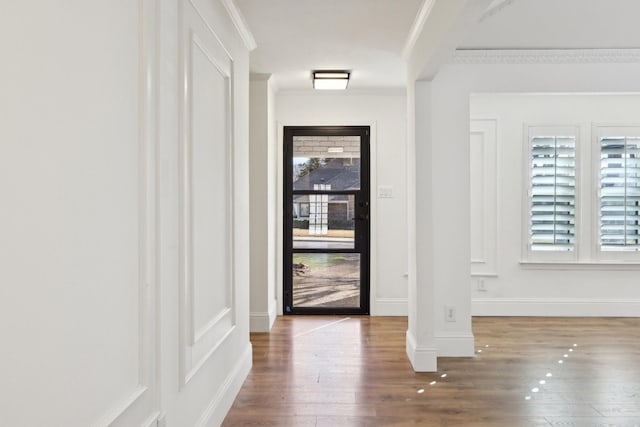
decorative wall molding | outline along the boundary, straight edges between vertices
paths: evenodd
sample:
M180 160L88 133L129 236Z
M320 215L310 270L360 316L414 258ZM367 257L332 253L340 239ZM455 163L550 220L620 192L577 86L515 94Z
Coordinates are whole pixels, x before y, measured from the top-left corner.
M180 62L183 93L180 102L180 195L180 370L181 386L186 385L226 341L233 332L236 326L233 227L233 58L211 26L192 0L186 0L182 3L180 30L181 43ZM199 253L196 238L200 234L194 228L197 223L205 225L204 229L224 242L224 248L204 246ZM198 253L212 254L220 263L214 276L207 268L208 261L199 259ZM198 197L212 192L217 196L219 204ZM215 179L206 174L213 169L222 172L222 176ZM199 290L214 298L197 299L196 294ZM201 99L203 88L214 90L210 96ZM196 156L193 151L199 148L208 156ZM220 218L212 224L211 212ZM213 129L208 127L213 121L217 124ZM202 273L198 283L197 273ZM194 92L194 84L200 87ZM204 265L205 271L197 270ZM198 211L196 202L201 202Z
M227 413L231 407L246 378L250 371L252 366L252 347L250 342L242 355L222 384L204 411L195 424L196 427L202 427L216 425L221 425Z
M183 385L187 384L216 352L227 340L235 330L236 326L233 325L223 330L223 336L213 336L214 343L210 343L211 339L201 345L186 348L184 352L188 354L187 358L191 362L184 367L183 368L185 371L183 375ZM200 350L197 353L202 353L204 350L204 354L200 354L194 356L194 349ZM221 325L221 330L227 325Z
M479 23L490 17L496 14L503 9L508 6L514 3L515 0L494 0L483 14L479 17Z
M112 427L139 424L141 415L151 420L155 415L160 405L157 387L156 368L159 362L156 344L159 336L159 327L156 314L159 309L157 298L157 277L158 273L157 252L158 233L156 196L157 192L157 184L158 80L157 48L159 37L159 26L157 14L158 5L156 0L138 0L137 5L139 12L138 31L141 36L138 54L139 71L138 76L138 142L139 150L137 182L131 184L138 187L138 313L139 329L138 344L139 350L137 359L138 371L137 386L132 390L127 392L108 409L94 425Z
M194 183L194 161L193 157L194 145L194 131L190 129L190 138L187 144L186 152L187 156L185 165L185 182L189 186L185 190L186 201L188 212L185 216L188 222L186 230L188 242L185 246L187 251L187 256L192 262L187 265L188 271L187 287L189 310L191 314L189 321L190 345L196 344L226 316L232 315L231 310L233 303L233 283L232 276L233 264L231 258L226 261L226 268L218 272L226 290L225 299L217 312L213 313L207 321L200 325L196 325L196 310L194 274L195 270L194 243L194 213L193 208L195 197L193 187L201 183ZM219 60L214 52L208 50L205 42L192 32L191 37L191 52L188 67L191 78L188 86L192 87L196 79L197 71L194 64L194 52L201 52L210 65L209 71L222 79L225 83L225 92L224 105L228 112L231 107L231 59L221 50L217 52L217 56L222 56L228 63ZM224 195L221 199L225 208L225 223L223 227L224 231L216 237L223 239L226 243L226 254L231 254L231 245L230 224L232 216L231 209L232 204L231 191L231 159L229 153L231 149L231 143L229 131L231 124L228 117L224 121L228 128L225 135L223 160L227 182ZM195 94L190 89L189 93L191 109L189 113L192 125L197 112L193 110Z
M524 49L510 50L492 49L488 50L462 49L454 52L449 62L455 64L583 64L616 63L640 63L640 49Z
M160 422L162 422L162 417L161 412L157 411L152 414L144 421L140 424L140 427L158 427Z
M523 316L596 317L640 317L640 299L605 299L583 298L478 298L472 300L472 316Z
M488 118L472 117L470 121L470 136L471 164L470 173L472 194L471 195L471 211L475 213L472 218L471 239L471 275L480 275L497 276L498 242L497 224L498 220L498 172L497 154L498 150L498 118ZM474 190L480 192L480 197L474 197Z
M119 420L125 416L128 411L132 409L142 396L146 394L149 390L148 386L139 385L135 390L121 399L105 414L101 418L101 419L93 424L95 426L114 426Z
M160 309L158 299L158 245L159 237L157 203L158 174L158 116L159 104L158 100L159 86L158 52L159 34L158 9L160 4L155 0L141 0L140 24L142 39L140 50L139 95L140 161L140 204L141 217L140 234L141 270L139 286L140 351L139 358L139 386L131 395L131 405L127 409L134 413L134 406L146 406L148 413L157 410L160 406L159 396L157 386L156 369L160 362L156 344L159 339L160 332L156 314ZM123 425L132 421L123 419Z
M213 27L210 23L205 17L205 15L196 2L198 0L185 0L191 5L192 9L197 15L200 19L203 24L208 28L210 34L212 34L223 49L225 49L226 54L231 58L233 57L230 52L226 48L223 44L217 33Z
M249 28L244 17L233 0L221 0L241 38L246 48L251 51L257 48L257 44L252 33Z
M415 45L430 14L437 0L423 0L422 4L417 14L411 27L402 52L402 58L406 61L408 61Z

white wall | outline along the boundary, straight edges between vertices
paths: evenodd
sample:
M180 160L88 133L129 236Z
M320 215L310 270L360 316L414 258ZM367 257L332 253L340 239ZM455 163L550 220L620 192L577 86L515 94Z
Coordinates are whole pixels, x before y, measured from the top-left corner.
M415 204L416 208L415 245L410 246L410 257L415 248L417 269L415 278L410 278L412 297L416 298L416 308L411 307L407 340L407 351L416 370L431 370L435 365L432 355L434 341L438 356L471 356L475 350L471 326L470 252L471 196L470 173L470 96L475 93L500 92L639 92L640 82L636 77L640 71L640 65L636 52L612 51L536 51L530 52L472 51L455 53L452 63L442 67L432 82L417 81L409 94L409 122L413 128L409 135L409 149L416 152ZM548 282L549 293L541 298L529 288L528 298L474 298L473 314L632 314L638 312L637 292L629 293L629 274L617 268L595 275L599 281L586 290L580 284L581 280L596 272L586 268L572 268L573 273L564 273L557 269L526 273ZM519 185L500 176L499 198L515 197L520 202L521 190ZM618 292L608 299L601 299L613 276L613 280L623 277ZM558 297L568 275L572 277L574 293L570 299ZM503 266L499 258L496 263L500 275L507 268L519 268L512 265ZM445 320L448 306L455 308L455 319ZM498 233L513 233L520 237L520 229L505 228ZM419 317L421 310L434 312L433 317ZM431 171L421 177L419 170L421 165ZM424 356L421 364L413 362L417 354ZM485 284L491 289L491 279L485 279ZM596 289L598 298L592 298ZM412 188L409 201L414 197ZM502 229L499 221L496 229Z
M0 192L3 201L0 210L0 323L2 342L0 357L0 410L3 424L15 426L48 425L81 426L150 426L163 419L167 426L219 425L252 364L249 345L248 206L248 52L222 2L175 0L118 0L101 4L70 0L64 7L45 1L5 4L0 14L0 45L5 59L0 74Z
M278 189L279 193L277 218L282 218L282 126L307 125L371 125L371 291L371 315L407 315L407 261L406 136L406 97L404 92L389 91L367 92L346 92L338 94L321 92L302 91L298 92L279 92L276 96L276 117L280 131L278 138L278 162L279 166ZM282 249L280 245L277 250L278 258L278 311L282 312ZM393 198L377 198L377 186L393 186ZM281 220L279 222L279 242L282 240Z
M603 264L598 263L595 248L597 237L597 204L594 181L597 177L590 161L593 145L592 124L640 124L637 113L640 109L640 96L627 94L478 94L470 97L470 113L474 127L474 117L492 118L498 130L495 136L498 179L485 188L495 188L485 194L485 203L496 206L499 227L491 232L483 232L481 227L472 231L472 247L497 247L497 262L492 276L486 277L479 275L472 278L474 313L488 315L513 314L560 315L638 315L640 306L640 289L637 285L638 266ZM578 149L578 222L577 263L560 265L528 264L522 250L526 237L522 231L528 227L523 207L527 187L525 163L527 137L525 133L527 125L577 126L579 130ZM478 291L478 280L484 280L485 291ZM484 159L471 157L472 168Z
M0 210L0 325L3 342L0 363L2 424L10 425L56 425L81 426L110 422L117 416L130 424L139 424L157 408L153 325L154 291L146 285L154 278L146 266L153 260L146 228L154 222L147 205L146 168L149 154L146 139L138 132L150 129L138 109L146 108L144 84L139 75L139 58L146 55L150 46L140 44L139 31L144 31L147 16L140 13L138 2L123 0L104 4L72 2L63 8L53 2L5 3L0 14L0 45L4 54L0 80L2 97L0 103L0 192L3 201Z
M441 155L432 158L459 158L462 165L468 164L469 152L470 119L469 102L472 93L511 92L561 93L570 92L638 92L640 83L636 77L640 71L640 65L635 57L622 54L556 52L549 54L543 52L525 53L474 52L458 54L455 64L446 65L432 82L433 124L433 141ZM527 286L527 294L502 294L507 284L506 279L492 285L493 278L485 281L491 292L505 299L474 296L473 314L622 314L637 313L637 293L628 293L630 286L626 280L632 273L620 272L618 268L602 271L584 268L571 268L570 272L554 269L535 271L521 271L517 277L535 277L535 283L547 282L536 289L545 289L545 294ZM456 258L455 262L439 263L435 275L436 335L464 333L471 314L469 281L470 267L468 254L465 261ZM441 178L441 192L434 195L432 202L435 210L449 202L455 188L456 197L470 199L469 173L457 173L434 160L434 174ZM434 243L441 253L454 253L456 246L466 252L472 243L464 232L455 234L455 240L445 233L434 235ZM470 212L467 207L464 215L441 215L433 219L439 230L454 230L470 222ZM516 183L500 176L499 199L511 197L521 200L520 177ZM458 307L458 321L448 323L438 314L449 304ZM521 267L498 259L498 271L500 275ZM498 222L499 233L513 233L520 238L520 229L504 227ZM604 293L612 281L621 281L617 291ZM466 271L466 278L449 276L448 272ZM580 286L584 279L589 280L592 286ZM573 290L570 296L563 289L568 286Z
M166 191L161 207L161 235L167 238L161 246L161 268L163 316L162 354L166 359L162 367L164 408L168 425L218 425L224 417L251 366L251 346L248 339L249 323L249 162L248 130L249 72L248 53L222 1L180 0L176 28L169 13L163 32L175 29L178 42L177 53L169 43L160 62L168 67L165 80L167 109L160 119L164 130L161 134L161 158L166 169L161 176L160 188ZM173 69L177 70L178 76L170 75Z

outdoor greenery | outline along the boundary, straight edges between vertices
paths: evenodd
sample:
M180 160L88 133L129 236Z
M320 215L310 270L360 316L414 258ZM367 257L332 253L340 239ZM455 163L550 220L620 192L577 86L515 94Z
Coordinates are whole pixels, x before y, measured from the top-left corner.
M302 177L323 166L328 162L325 158L311 158L303 164L301 168L298 177Z

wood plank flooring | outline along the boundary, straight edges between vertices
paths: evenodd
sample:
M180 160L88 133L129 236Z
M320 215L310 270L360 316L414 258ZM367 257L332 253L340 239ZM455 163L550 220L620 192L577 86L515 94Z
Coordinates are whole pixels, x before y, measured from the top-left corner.
M502 426L512 427L551 426L614 426L625 427L640 426L640 318L474 318L473 327L476 343L476 356L468 358L439 358L438 373L414 373L405 354L406 317L366 317L288 316L279 318L270 334L251 334L254 354L254 366L222 426L304 426L327 427L368 426L450 426L469 427Z

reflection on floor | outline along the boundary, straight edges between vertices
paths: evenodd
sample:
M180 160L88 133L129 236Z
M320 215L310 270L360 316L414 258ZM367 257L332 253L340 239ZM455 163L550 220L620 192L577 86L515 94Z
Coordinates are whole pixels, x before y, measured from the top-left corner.
M360 254L354 253L296 253L293 257L293 307L360 307Z
M271 333L250 335L253 348L253 367L222 426L303 426L326 427L372 426L495 427L571 426L581 427L608 426L629 427L640 426L640 318L473 318L476 357L438 359L438 373L414 373L405 353L406 318L392 317L285 316L278 318Z

